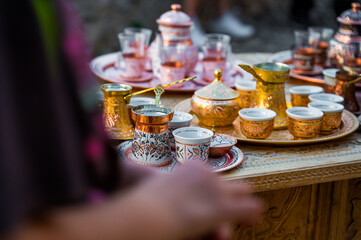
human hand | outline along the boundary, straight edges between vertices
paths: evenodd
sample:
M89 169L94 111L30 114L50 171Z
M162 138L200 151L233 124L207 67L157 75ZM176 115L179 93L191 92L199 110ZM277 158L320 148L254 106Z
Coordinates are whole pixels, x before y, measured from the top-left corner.
M169 219L165 221L167 225L162 228L172 230L174 239L181 239L198 237L213 232L220 236L218 239L226 239L229 231L228 223L233 222L252 225L258 222L261 218L263 206L260 200L251 195L251 191L247 184L240 182L236 184L232 184L220 181L219 177L204 166L197 162L192 162L180 168L171 175L163 175L157 174L148 179L147 183L143 184L139 190L142 194L144 200L152 203L153 209L157 209L157 214L154 218L162 216Z

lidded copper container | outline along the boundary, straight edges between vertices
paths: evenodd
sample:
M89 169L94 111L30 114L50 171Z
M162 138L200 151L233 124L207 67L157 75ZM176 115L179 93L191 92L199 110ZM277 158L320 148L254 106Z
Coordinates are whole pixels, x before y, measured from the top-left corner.
M256 74L263 80L261 81L256 78L257 83L256 88L254 99L251 106L253 108L261 108L273 110L277 114L274 123L274 129L282 129L287 128L287 117L286 110L287 108L285 96L285 83L289 78L290 67L288 65L280 63L261 63L253 66Z
M192 110L197 116L201 124L207 126L211 126L220 127L232 125L238 114L240 107L239 102L239 98L240 94L236 91L227 86L222 82L221 78L222 74L221 70L217 69L215 72L215 80L210 84L196 91L191 100Z
M341 70L336 73L336 78L337 80L335 88L335 94L342 96L344 98L344 102L343 104L346 110L350 111L354 113L359 114L360 112L360 107L355 95L355 83L349 84L350 81L354 80L359 77L359 75L351 72L343 71L345 70Z
M340 26L334 37L330 42L330 49L329 53L330 59L331 64L335 66L340 67L345 64L345 57L349 47L353 48L352 44L353 45L361 44L361 5L356 2L351 4L352 8L343 12L337 19L340 24Z
M187 45L186 56L186 75L188 75L194 68L197 63L198 59L198 53L197 49L193 44L190 37L190 28L193 23L188 15L181 11L181 4L171 4L171 11L163 13L157 21L159 30L161 32L163 41L163 45L169 46L175 46L178 44L183 44ZM154 48L155 43L152 47Z

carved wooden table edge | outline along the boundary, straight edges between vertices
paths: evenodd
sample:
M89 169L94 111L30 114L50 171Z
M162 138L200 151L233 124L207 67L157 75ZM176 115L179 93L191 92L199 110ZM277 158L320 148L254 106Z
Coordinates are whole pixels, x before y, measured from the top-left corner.
M270 175L264 174L263 175L246 177L244 178L235 176L233 177L227 177L227 175L222 176L222 179L230 182L235 183L242 181L248 182L254 191L258 192L272 190L295 187L308 185L322 183L351 179L361 177L361 162L355 159L354 163L346 164L336 164L333 166L328 166L323 168L319 168L307 169L290 172L285 171L281 173L271 174Z

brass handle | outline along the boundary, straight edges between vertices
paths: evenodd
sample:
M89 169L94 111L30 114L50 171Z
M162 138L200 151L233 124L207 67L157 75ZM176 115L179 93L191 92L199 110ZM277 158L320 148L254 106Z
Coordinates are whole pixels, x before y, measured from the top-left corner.
M347 81L347 85L350 85L355 83L361 80L361 77L359 77L355 79L348 82Z
M152 91L158 86L151 88L143 90L133 93L129 94L123 97L126 99L127 99L135 95L137 95L147 92ZM196 78L196 76L195 76L188 78L184 79L174 82L164 85L162 86L165 87L181 83L192 80Z
M252 75L257 79L255 80L258 80L264 83L266 82L262 79L262 78L258 76L254 69L248 65L242 64L238 64L239 68L240 67L244 70Z

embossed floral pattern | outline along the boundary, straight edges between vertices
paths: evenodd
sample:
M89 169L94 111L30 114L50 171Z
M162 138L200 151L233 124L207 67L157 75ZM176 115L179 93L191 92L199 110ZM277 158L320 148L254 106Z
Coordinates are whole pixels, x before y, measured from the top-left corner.
M162 165L166 164L171 161L171 150L169 144L169 131L158 134L142 132L135 129L134 139L132 144L130 156L135 161L143 164L154 165Z

